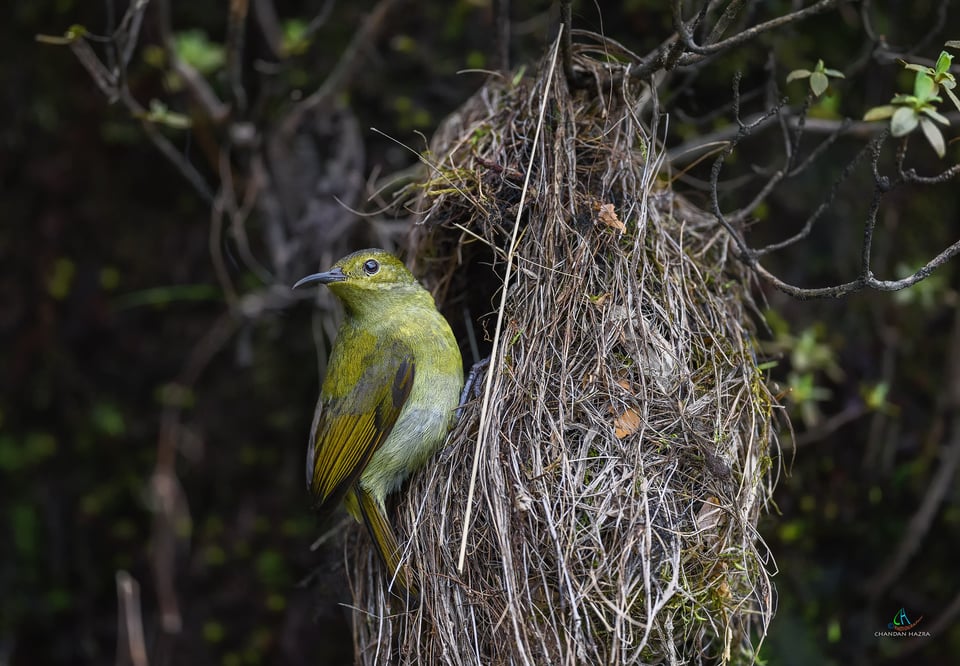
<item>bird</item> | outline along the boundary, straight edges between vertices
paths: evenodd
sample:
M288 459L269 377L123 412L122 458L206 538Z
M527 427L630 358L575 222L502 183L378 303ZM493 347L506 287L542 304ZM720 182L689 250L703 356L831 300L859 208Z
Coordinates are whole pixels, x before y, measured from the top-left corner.
M432 294L422 287L399 259L385 250L373 248L354 252L337 261L330 270L306 276L294 284L294 289L311 283L324 283L343 305L345 316L334 340L315 413L307 453L307 484L319 513L329 512L342 501L350 515L365 525L380 558L390 575L392 592L414 606L419 604L419 585L401 556L400 545L387 517L386 500L413 473L423 467L443 443L453 423L463 384L463 368L460 350L448 322L437 309Z

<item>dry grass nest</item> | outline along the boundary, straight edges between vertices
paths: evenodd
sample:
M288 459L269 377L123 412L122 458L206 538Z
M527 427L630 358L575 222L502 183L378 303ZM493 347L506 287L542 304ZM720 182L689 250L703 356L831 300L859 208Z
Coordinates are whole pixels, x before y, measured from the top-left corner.
M752 662L774 606L767 554L754 526L772 487L775 405L755 360L754 314L744 270L733 256L730 239L712 218L673 194L662 167L655 116L640 84L612 84L603 58L618 47L601 40L575 49L576 66L597 75L594 89L570 93L560 68L547 59L537 74L515 81L492 79L437 132L425 161L430 164L413 203L420 220L409 251L442 305L456 294L482 292L489 307L498 308L508 261L511 265L480 447L481 398L467 406L443 453L412 479L392 518L421 584L422 604L411 612L384 591L384 573L359 529L348 538L348 563L354 598L356 657L363 664L703 664ZM457 569L474 459L478 467L462 571ZM484 326L492 336L496 310ZM510 249L515 221L519 220L514 251Z

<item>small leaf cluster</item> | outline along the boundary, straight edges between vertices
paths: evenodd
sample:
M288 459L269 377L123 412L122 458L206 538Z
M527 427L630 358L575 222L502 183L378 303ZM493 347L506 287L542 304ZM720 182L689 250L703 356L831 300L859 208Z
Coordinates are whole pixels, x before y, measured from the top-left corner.
M960 100L954 92L956 85L956 79L950 71L953 56L942 50L933 68L912 63L900 62L907 69L916 72L912 94L899 94L893 97L890 104L869 109L863 119L869 121L890 119L890 129L893 136L898 137L905 136L919 127L930 145L941 159L946 153L946 144L942 133L937 124L949 127L950 121L938 111L937 104L942 103L941 90L947 95L956 108L960 111ZM947 48L960 48L960 41L946 42Z
M813 71L805 69L797 69L790 72L786 80L788 84L794 80L809 79L809 86L811 91L814 96L819 97L828 90L830 82L829 78L845 78L843 73L835 69L826 68L822 59L819 59Z
M833 393L825 384L837 384L843 380L844 374L838 362L834 347L826 337L826 325L818 323L806 328L797 334L791 331L788 322L776 312L770 310L765 313L765 319L774 335L774 339L763 343L764 353L787 358L789 367L784 382L788 390L788 404L793 416L798 416L808 429L817 425L824 419L820 404L830 399Z

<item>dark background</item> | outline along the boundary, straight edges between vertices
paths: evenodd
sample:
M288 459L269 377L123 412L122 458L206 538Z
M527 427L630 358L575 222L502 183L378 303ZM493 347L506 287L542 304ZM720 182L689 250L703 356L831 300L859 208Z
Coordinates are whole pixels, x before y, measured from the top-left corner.
M350 663L341 549L333 542L309 551L320 532L303 485L304 448L318 385L309 303L305 302L236 325L202 368L190 391L178 390L177 379L200 362L229 313L211 263L209 209L146 140L125 109L107 103L67 48L37 43L35 33L59 35L73 23L99 33L106 24L106 4L48 0L12 3L0 39L0 504L0 664L111 664L117 641L116 571L126 571L139 581L151 663L242 664ZM780 606L760 655L770 664L947 663L959 652L957 551L960 546L960 505L955 482L933 511L929 530L911 537L912 556L889 585L875 585L931 487L952 433L947 395L957 337L957 268L950 264L921 285L900 294L858 294L838 302L799 302L767 290L770 314L764 349L799 437L796 451L785 431L782 479L760 530L770 549ZM413 156L369 127L414 145L481 83L481 76L457 71L491 65L493 32L490 7L476 2L410 3L373 47L362 73L349 84L348 101L362 128L368 171L388 172L411 164ZM776 55L781 86L787 72L822 59L841 69L863 53L857 13L811 20L709 64L676 103L673 145L729 123L728 114L697 125L692 118L729 103L732 73L743 70L746 89L763 85L767 52ZM960 236L956 180L945 186L903 190L888 198L879 223L875 271L884 278L922 263ZM771 268L789 280L810 287L850 280L856 269L869 175L852 180L810 239L772 258ZM150 485L171 407L181 414L175 469L182 489L173 558L182 631L164 636L149 552L156 546ZM841 139L827 163L778 189L757 217L756 244L795 230L864 139ZM671 32L667 3L634 1L602 9L576 5L574 26L607 33L642 54ZM287 65L286 82L309 91L333 68L370 3L337 3L313 45ZM866 107L886 103L904 79L893 66L869 68L814 111L821 117L861 116ZM532 62L547 41L556 19L546 2L514 2L514 63ZM875 6L877 24L898 44L914 44L927 33L938 2L889 2ZM202 29L214 44L224 39L224 3L175 3L174 30ZM130 88L143 103L156 96L187 113L183 99L166 91L162 72L135 58ZM935 635L915 642L875 637L901 608ZM745 143L730 173L746 173L769 158L771 140L762 137ZM960 159L956 143L942 162L916 136L911 146L914 165L930 173ZM920 55L934 60L944 39L960 39L956 11ZM166 132L182 154L202 165L201 146L186 133ZM283 18L314 16L323 3L277 2ZM708 199L689 179L678 178L674 186L704 206ZM239 285L252 289L259 281L227 254ZM141 43L157 39L148 15ZM803 83L786 89L798 103Z

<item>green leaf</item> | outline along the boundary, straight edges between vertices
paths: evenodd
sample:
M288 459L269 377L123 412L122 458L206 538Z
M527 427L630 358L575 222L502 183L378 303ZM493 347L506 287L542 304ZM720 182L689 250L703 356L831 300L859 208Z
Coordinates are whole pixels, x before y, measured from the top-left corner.
M897 105L908 105L912 107L918 106L920 103L918 99L912 95L902 94L898 94L893 97L890 103Z
M958 99L957 95L953 92L951 88L944 86L944 90L948 97L958 110L960 110L960 99Z
M829 80L827 76L821 72L814 72L810 78L810 87L815 96L819 97L826 91L829 86Z
M873 107L866 112L863 118L864 121L872 121L883 120L892 117L897 109L897 107L890 105L882 105L884 106Z
M937 86L933 79L925 72L918 72L915 78L914 89L914 96L919 100L925 102L935 96L937 91Z
M15 441L12 437L4 436L0 436L0 471L11 473L18 471L23 467L23 456L21 452L19 442ZM12 476L7 478L13 478Z
M40 34L34 35L37 42L54 45L69 45L85 37L89 34L86 28L82 25L74 24L67 29L62 37Z
M828 77L837 78L845 78L844 74L838 70L829 68L825 68L823 71Z
M867 407L872 411L878 410L886 406L889 393L889 384L885 382L881 382L869 387L864 387L864 397Z
M134 113L133 116L146 122L163 125L176 129L187 129L191 127L192 121L188 116L178 113L170 111L166 105L159 100L153 99L150 103L150 111Z
M949 126L950 122L947 118L939 113L932 107L926 106L919 111L924 114L941 124L945 126Z
M189 30L178 33L174 36L174 50L178 57L202 74L207 75L214 72L225 64L225 50L223 46L210 41L203 30Z
M919 121L918 115L914 109L907 107L901 107L895 111L891 119L891 132L894 137L905 136L915 129Z
M219 643L224 639L226 632L223 625L219 622L210 620L204 623L202 630L203 639L209 643Z
M311 42L308 38L308 24L304 21L300 19L291 19L283 23L283 35L282 46L283 54L287 56L306 54Z
M49 278L47 284L47 289L50 296L57 300L64 300L69 294L73 283L76 267L73 261L65 257L60 257L54 263L54 268L53 273Z
M941 159L945 154L945 143L944 138L939 128L926 118L920 118L919 123L924 135L934 150Z
M804 69L798 69L790 72L787 77L786 82L789 83L795 80L803 79L811 76L812 73L808 70Z
M950 40L943 45L947 48L960 49L960 40Z
M26 503L16 503L8 510L9 524L12 529L7 533L12 533L12 540L16 551L23 559L28 560L37 556L39 550L40 534L40 521L35 507Z
M910 287L894 292L894 300L898 303L904 305L917 305L927 310L939 307L948 291L947 282L942 273L936 273ZM911 265L900 261L895 267L895 274L898 279L903 279L915 273L922 266L919 264Z
M93 406L90 416L92 423L98 432L106 436L115 437L122 435L125 431L125 422L122 411L115 404L108 402L99 402Z
M953 56L945 51L941 51L935 66L935 70L937 74L942 74L948 72L951 66Z

